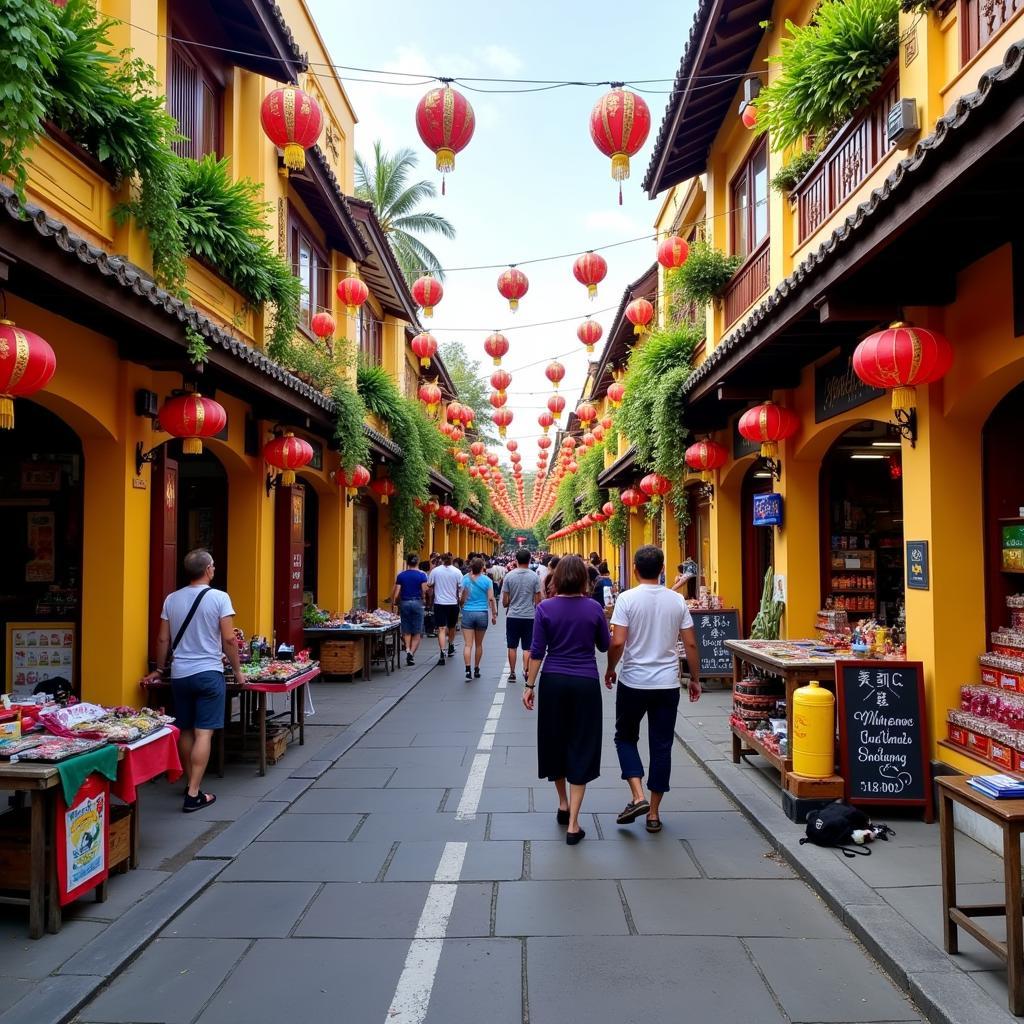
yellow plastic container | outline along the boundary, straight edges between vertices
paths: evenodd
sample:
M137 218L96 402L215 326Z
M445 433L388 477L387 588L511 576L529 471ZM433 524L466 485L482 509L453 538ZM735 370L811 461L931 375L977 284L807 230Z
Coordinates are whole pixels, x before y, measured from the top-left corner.
M821 688L817 681L812 681L806 686L795 689L793 697L793 726L794 734L791 740L794 773L809 778L828 778L834 773L835 713L835 697L829 690Z

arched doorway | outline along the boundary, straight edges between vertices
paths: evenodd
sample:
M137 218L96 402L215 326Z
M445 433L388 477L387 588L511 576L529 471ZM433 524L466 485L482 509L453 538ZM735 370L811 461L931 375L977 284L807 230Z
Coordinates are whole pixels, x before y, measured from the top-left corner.
M766 573L773 564L774 556L774 527L753 526L753 513L754 495L773 491L773 481L771 473L764 469L755 461L747 471L742 482L740 511L741 519L742 591L742 613L743 635L748 636L754 619L760 607Z
M17 402L15 428L0 432L0 532L6 540L0 564L0 641L3 645L4 687L21 695L31 693L38 684L60 677L78 690L84 468L81 440L60 418L32 401Z
M846 610L851 623L873 618L891 627L904 624L903 508L901 443L893 428L887 423L866 419L840 434L823 459L820 475L822 606Z

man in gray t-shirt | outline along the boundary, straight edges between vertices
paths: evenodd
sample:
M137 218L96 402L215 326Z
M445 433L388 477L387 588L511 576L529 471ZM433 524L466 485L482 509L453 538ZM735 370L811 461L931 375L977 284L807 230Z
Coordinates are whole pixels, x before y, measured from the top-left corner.
M525 678L529 669L530 651L532 644L535 606L541 600L541 582L537 575L529 569L530 553L527 549L520 549L516 555L517 567L505 576L502 586L502 604L507 610L506 633L510 671L509 682L516 682L516 669L517 649L521 644L523 651L523 673Z

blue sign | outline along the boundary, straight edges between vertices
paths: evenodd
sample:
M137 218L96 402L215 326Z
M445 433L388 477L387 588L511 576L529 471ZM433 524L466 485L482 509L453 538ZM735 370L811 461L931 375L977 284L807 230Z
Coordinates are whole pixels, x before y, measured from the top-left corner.
M928 549L929 545L927 541L907 541L906 545L907 563L907 589L928 590L930 586Z
M783 521L783 501L781 493L770 492L753 495L753 526L781 526Z

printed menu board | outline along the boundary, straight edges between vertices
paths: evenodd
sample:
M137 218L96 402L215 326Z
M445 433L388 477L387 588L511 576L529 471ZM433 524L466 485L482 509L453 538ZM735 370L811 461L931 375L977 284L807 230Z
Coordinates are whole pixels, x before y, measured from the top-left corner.
M38 621L8 623L6 631L6 665L5 688L16 696L30 695L39 683L59 676L74 685L76 625L70 622L51 622Z

